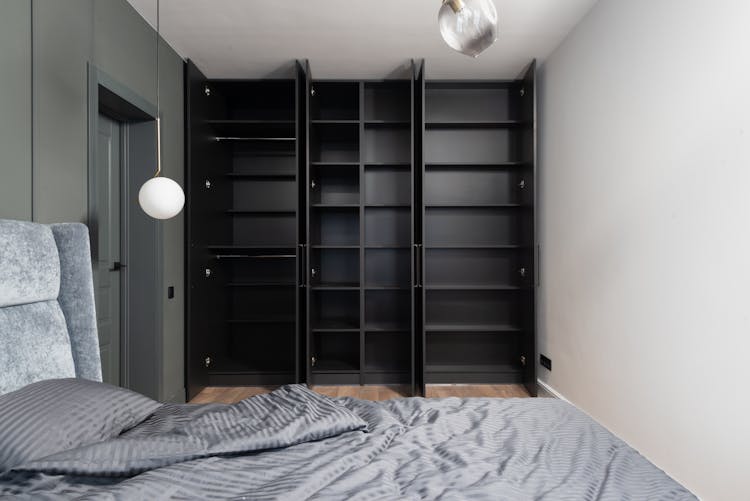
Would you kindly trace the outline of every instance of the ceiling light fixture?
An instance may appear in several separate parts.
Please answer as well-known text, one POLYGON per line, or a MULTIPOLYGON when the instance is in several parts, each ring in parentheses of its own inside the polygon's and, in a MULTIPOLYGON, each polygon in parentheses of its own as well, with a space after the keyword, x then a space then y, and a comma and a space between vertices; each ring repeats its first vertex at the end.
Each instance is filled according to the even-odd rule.
POLYGON ((156 73, 157 111, 156 116, 157 148, 156 171, 154 176, 141 186, 138 196, 139 203, 144 212, 155 219, 168 219, 177 215, 183 208, 185 201, 185 195, 179 184, 170 178, 161 176, 161 126, 160 122, 159 73, 160 14, 160 7, 159 0, 156 1, 156 73))
POLYGON ((442 0, 442 5, 439 11, 438 18, 440 31, 444 40, 450 47, 459 52, 469 56, 476 57, 495 42, 498 37, 498 26, 497 13, 493 0, 442 0))

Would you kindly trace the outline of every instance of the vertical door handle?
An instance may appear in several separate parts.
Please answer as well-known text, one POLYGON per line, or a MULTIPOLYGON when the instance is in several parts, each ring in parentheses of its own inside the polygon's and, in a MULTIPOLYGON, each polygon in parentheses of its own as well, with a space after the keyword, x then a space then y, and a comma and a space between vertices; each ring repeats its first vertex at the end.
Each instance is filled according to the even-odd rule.
POLYGON ((413 244, 413 287, 417 289, 419 282, 419 277, 418 256, 418 248, 417 244, 413 244))
POLYGON ((415 273, 415 287, 420 288, 422 287, 422 266, 421 249, 421 245, 415 243, 414 247, 414 251, 415 255, 414 259, 415 273))
POLYGON ((300 288, 306 287, 307 280, 306 279, 306 269, 307 271, 306 263, 306 259, 305 244, 299 244, 298 246, 297 255, 299 282, 298 284, 300 288))

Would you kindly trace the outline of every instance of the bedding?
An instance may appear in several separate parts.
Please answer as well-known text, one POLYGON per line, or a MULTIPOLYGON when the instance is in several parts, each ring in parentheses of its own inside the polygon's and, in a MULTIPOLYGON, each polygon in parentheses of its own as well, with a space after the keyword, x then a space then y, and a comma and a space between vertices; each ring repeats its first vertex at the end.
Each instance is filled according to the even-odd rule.
POLYGON ((82 379, 69 378, 40 381, 4 395, 0 395, 0 473, 23 463, 63 451, 99 442, 117 436, 126 430, 140 423, 162 405, 157 402, 130 390, 82 379))
POLYGON ((555 399, 402 399, 373 403, 349 398, 331 399, 313 392, 301 385, 292 385, 234 404, 162 405, 137 425, 114 437, 25 462, 0 475, 0 495, 21 499, 227 499, 265 500, 278 499, 415 500, 419 499, 524 500, 528 499, 577 500, 687 500, 695 497, 628 446, 571 405, 555 399))

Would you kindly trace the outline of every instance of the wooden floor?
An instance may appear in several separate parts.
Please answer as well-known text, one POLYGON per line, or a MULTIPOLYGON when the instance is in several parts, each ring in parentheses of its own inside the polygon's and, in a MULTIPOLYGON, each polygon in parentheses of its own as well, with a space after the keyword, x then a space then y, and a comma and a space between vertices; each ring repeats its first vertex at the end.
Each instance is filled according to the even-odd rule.
MULTIPOLYGON (((427 385, 427 398, 465 397, 492 397, 497 398, 530 397, 523 385, 510 384, 506 385, 427 385)), ((312 386, 313 390, 331 397, 352 397, 369 400, 386 400, 394 398, 403 398, 409 396, 407 389, 396 386, 373 386, 312 386)), ((251 386, 253 387, 209 387, 205 389, 193 399, 190 403, 233 403, 252 396, 270 392, 274 387, 251 386)))

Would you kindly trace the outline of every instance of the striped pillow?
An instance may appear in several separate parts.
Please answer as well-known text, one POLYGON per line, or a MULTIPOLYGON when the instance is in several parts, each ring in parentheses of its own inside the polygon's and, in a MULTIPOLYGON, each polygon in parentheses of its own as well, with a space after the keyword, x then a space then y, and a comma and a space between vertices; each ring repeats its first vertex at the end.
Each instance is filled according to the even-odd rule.
POLYGON ((40 459, 59 452, 102 441, 113 437, 141 422, 161 406, 158 402, 134 392, 106 384, 82 379, 53 379, 33 383, 13 392, 0 396, 0 472, 4 472, 29 461, 40 459))

